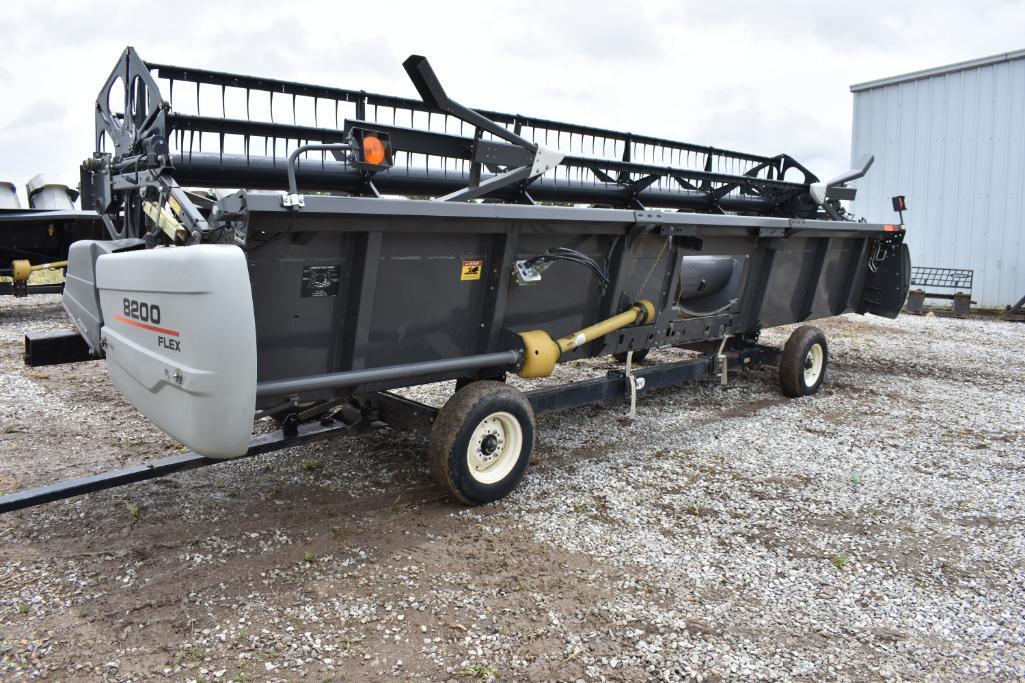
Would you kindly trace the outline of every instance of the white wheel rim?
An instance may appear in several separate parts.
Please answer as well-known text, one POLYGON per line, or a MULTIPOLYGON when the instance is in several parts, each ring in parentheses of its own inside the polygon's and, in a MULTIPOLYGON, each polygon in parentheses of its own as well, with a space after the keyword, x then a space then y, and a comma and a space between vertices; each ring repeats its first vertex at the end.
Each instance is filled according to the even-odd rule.
POLYGON ((822 372, 824 361, 824 351, 821 344, 815 343, 809 350, 804 362, 804 379, 806 387, 813 387, 818 380, 822 372))
POLYGON ((480 422, 472 434, 467 447, 467 463, 470 474, 477 481, 483 484, 493 484, 502 480, 513 470, 521 452, 523 443, 523 432, 519 421, 511 414, 505 411, 493 413, 480 422))

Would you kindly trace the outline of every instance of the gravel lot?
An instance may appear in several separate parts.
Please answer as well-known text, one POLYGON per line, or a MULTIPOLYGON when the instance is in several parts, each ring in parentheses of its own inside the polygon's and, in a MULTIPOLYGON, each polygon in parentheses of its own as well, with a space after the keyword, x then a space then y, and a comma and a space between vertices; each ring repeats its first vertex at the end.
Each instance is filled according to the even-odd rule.
MULTIPOLYGON (((432 487, 418 438, 391 430, 247 459, 0 517, 0 679, 47 674, 56 679, 291 680, 447 680, 624 680, 1019 679, 1025 676, 1025 358, 1025 325, 986 320, 903 317, 896 321, 848 316, 819 323, 830 339, 832 358, 827 384, 817 397, 786 401, 771 367, 746 372, 724 390, 710 381, 644 394, 633 423, 619 402, 542 417, 536 461, 513 496, 497 504, 468 510, 451 503, 432 487)), ((28 329, 65 326, 58 297, 0 300, 0 491, 32 486, 175 453, 178 447, 117 397, 100 362, 33 370, 20 365, 21 336, 28 329)), ((610 358, 559 368, 558 380, 604 374, 610 358)), ((438 405, 451 387, 437 384, 410 393, 438 405)), ((763 337, 781 345, 789 330, 779 329, 763 337)), ((673 359, 679 350, 652 353, 652 361, 673 359)))

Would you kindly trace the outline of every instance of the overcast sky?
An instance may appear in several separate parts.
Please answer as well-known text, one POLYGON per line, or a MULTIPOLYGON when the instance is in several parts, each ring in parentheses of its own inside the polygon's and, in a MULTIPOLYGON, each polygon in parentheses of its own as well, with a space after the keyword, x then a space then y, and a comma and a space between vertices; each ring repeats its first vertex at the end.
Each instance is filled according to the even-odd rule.
POLYGON ((570 121, 767 154, 789 153, 822 177, 831 177, 849 166, 852 99, 849 84, 1025 48, 1025 1, 961 0, 826 2, 766 1, 613 3, 548 0, 452 2, 204 2, 142 3, 78 2, 5 3, 0 32, 0 94, 0 179, 15 182, 23 196, 25 181, 40 171, 77 185, 79 162, 93 153, 94 101, 123 47, 133 45, 145 60, 251 74, 416 97, 400 63, 412 52, 428 56, 450 95, 469 106, 570 121))

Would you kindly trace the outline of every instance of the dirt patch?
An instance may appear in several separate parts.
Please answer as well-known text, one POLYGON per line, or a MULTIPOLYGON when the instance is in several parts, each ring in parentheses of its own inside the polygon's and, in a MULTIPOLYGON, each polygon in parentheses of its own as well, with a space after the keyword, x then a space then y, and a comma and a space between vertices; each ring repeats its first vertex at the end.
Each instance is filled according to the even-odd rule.
MULTIPOLYGON (((635 421, 620 401, 541 417, 536 458, 519 488, 499 504, 468 510, 454 504, 432 485, 420 438, 388 430, 227 463, 0 517, 0 678, 35 675, 64 680, 588 680, 820 680, 1013 678, 1025 673, 1022 652, 1002 645, 1025 639, 1018 601, 1023 576, 1022 459, 1022 328, 993 323, 917 319, 866 323, 846 318, 823 322, 834 356, 823 392, 813 398, 783 400, 773 368, 734 373, 726 389, 707 381, 641 394, 635 421)), ((0 491, 92 473, 177 452, 179 446, 140 417, 112 388, 101 362, 34 370, 21 366, 20 342, 26 328, 67 326, 53 296, 0 304, 0 491)), ((560 382, 599 376, 615 366, 605 358, 559 367, 560 382)), ((432 406, 444 403, 451 386, 426 386, 409 392, 432 406)), ((653 352, 650 363, 680 360, 676 349, 653 352)), ((786 330, 766 330, 764 340, 781 345, 786 330)))
MULTIPOLYGON (((477 664, 501 672, 508 663, 492 659, 461 667, 468 639, 491 638, 507 639, 509 656, 521 659, 530 677, 567 679, 583 674, 579 654, 603 648, 598 640, 566 654, 564 641, 551 635, 552 622, 565 620, 566 632, 600 632, 610 628, 600 606, 614 598, 615 574, 586 557, 535 543, 521 531, 469 521, 431 486, 350 499, 328 491, 290 489, 281 491, 269 508, 266 501, 239 502, 220 520, 186 523, 156 509, 129 524, 112 514, 104 520, 105 529, 85 536, 70 528, 43 541, 23 540, 0 551, 0 561, 22 563, 28 573, 73 564, 85 590, 67 588, 57 592, 63 606, 8 623, 3 639, 8 656, 19 657, 19 642, 46 644, 48 670, 134 678, 168 669, 189 677, 222 670, 227 678, 263 678, 279 670, 297 672, 288 658, 306 660, 299 669, 313 675, 361 679, 413 675, 437 680, 477 664), (331 603, 341 599, 348 609, 304 612, 301 605, 331 603), (85 653, 124 653, 111 663, 85 653), (302 648, 302 640, 322 643, 321 652, 302 648), (567 579, 578 585, 571 594, 563 593, 567 579), (273 630, 287 635, 266 637, 273 630)), ((644 676, 640 669, 622 671, 627 678, 644 676)))

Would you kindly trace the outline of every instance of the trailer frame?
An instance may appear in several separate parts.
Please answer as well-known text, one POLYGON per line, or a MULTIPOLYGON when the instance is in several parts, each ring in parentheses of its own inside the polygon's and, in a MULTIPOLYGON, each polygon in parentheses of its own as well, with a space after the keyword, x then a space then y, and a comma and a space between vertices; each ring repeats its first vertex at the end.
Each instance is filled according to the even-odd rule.
MULTIPOLYGON (((536 414, 566 410, 618 399, 630 399, 632 408, 639 392, 673 387, 694 380, 716 377, 725 387, 729 372, 777 363, 781 350, 770 346, 737 340, 733 347, 720 350, 705 346, 706 352, 694 358, 649 366, 609 370, 605 376, 537 388, 524 393, 536 414)), ((363 435, 376 428, 385 426, 427 437, 439 412, 438 408, 385 391, 359 395, 343 405, 322 404, 326 409, 304 422, 296 421, 294 412, 285 418, 280 429, 254 436, 246 453, 233 460, 261 455, 329 438, 363 435)), ((190 452, 137 465, 0 495, 0 514, 6 513, 195 469, 232 461, 210 458, 190 452)), ((58 349, 51 359, 59 363, 77 362, 88 359, 63 360, 58 349)), ((34 357, 41 362, 44 358, 37 346, 34 357)))

